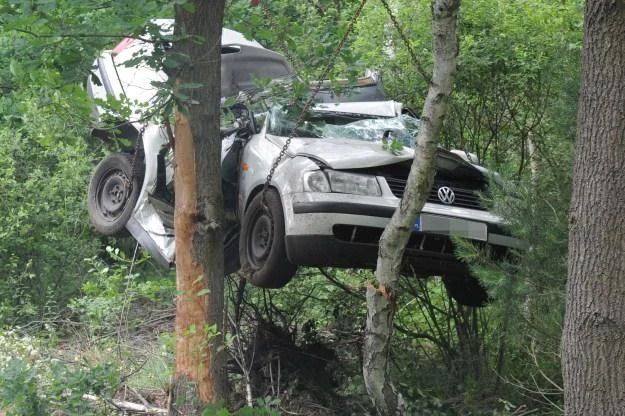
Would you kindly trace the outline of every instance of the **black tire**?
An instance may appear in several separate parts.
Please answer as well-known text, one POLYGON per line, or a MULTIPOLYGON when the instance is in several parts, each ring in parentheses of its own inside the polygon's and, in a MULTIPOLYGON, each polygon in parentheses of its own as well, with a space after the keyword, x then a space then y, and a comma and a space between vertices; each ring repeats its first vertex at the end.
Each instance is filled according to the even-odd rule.
POLYGON ((240 240, 240 257, 242 269, 248 274, 248 279, 253 285, 263 288, 282 288, 292 279, 298 267, 290 263, 287 258, 285 244, 285 234, 283 208, 278 193, 273 189, 269 189, 264 197, 269 213, 263 209, 261 200, 262 193, 255 196, 250 203, 243 218, 240 240))
POLYGON ((91 221, 97 231, 108 236, 126 235, 125 225, 130 218, 137 202, 143 181, 144 172, 143 161, 138 159, 134 177, 132 173, 132 155, 125 153, 114 153, 109 155, 98 164, 90 180, 88 194, 88 210, 91 221))
MULTIPOLYGON (((240 269, 239 252, 239 230, 237 225, 237 229, 232 232, 233 234, 224 236, 224 271, 225 275, 229 275, 239 270, 240 269)), ((228 229, 228 226, 225 227, 228 229)))
POLYGON ((452 298, 462 305, 474 307, 479 307, 486 306, 490 300, 487 291, 480 283, 478 279, 469 275, 464 276, 443 277, 443 281, 450 297, 452 298))

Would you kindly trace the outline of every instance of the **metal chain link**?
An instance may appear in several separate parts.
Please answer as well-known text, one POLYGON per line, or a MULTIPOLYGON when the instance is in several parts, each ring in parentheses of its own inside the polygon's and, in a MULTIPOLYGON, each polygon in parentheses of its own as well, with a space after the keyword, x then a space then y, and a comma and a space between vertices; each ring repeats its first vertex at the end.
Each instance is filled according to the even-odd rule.
MULTIPOLYGON (((275 33, 279 33, 276 27, 275 21, 271 12, 269 8, 265 2, 261 2, 260 5, 263 13, 270 27, 275 33)), ((285 39, 280 39, 284 42, 284 47, 280 48, 279 50, 287 59, 292 68, 297 72, 297 68, 298 66, 288 47, 288 44, 285 39)))
MULTIPOLYGON (((261 193, 261 205, 262 209, 270 219, 270 229, 268 245, 272 246, 274 237, 273 232, 275 225, 274 218, 266 203, 266 194, 276 169, 286 153, 290 144, 296 133, 296 129, 300 127, 305 120, 306 113, 320 90, 324 80, 332 68, 337 57, 344 46, 348 36, 353 30, 355 23, 360 15, 367 0, 362 0, 335 50, 328 61, 327 65, 320 74, 319 78, 316 84, 308 98, 305 102, 301 113, 289 134, 285 143, 281 149, 268 174, 261 193)), ((273 25, 273 21, 271 14, 263 1, 261 4, 267 20, 273 25)), ((295 61, 289 51, 287 44, 286 50, 282 51, 289 61, 294 65, 295 61)))
POLYGON ((428 84, 431 82, 431 78, 424 69, 416 55, 406 35, 389 5, 387 0, 380 0, 386 10, 388 15, 406 47, 411 58, 417 70, 423 78, 428 84))
POLYGON ((147 126, 143 125, 140 130, 134 146, 134 151, 133 156, 131 162, 131 172, 130 178, 125 177, 124 185, 128 189, 124 196, 126 200, 131 196, 134 179, 137 175, 137 161, 139 153, 143 151, 142 148, 142 140, 146 127, 147 126))
POLYGON ((134 179, 137 175, 137 163, 138 155, 142 150, 142 139, 146 128, 144 124, 140 130, 134 146, 134 151, 131 163, 131 173, 130 178, 126 178, 125 183, 127 190, 125 193, 125 198, 126 200, 131 196, 134 179))
MULTIPOLYGON (((355 12, 347 28, 335 50, 329 59, 327 64, 321 73, 311 93, 306 101, 300 114, 277 158, 274 162, 266 178, 261 195, 261 205, 266 212, 269 212, 266 203, 266 194, 276 169, 279 164, 286 153, 292 140, 296 134, 296 130, 305 122, 306 113, 313 102, 333 66, 338 55, 343 48, 349 35, 353 30, 356 22, 362 11, 367 0, 362 0, 355 12)), ((273 217, 272 219, 272 227, 273 225, 273 217)))
POLYGON ((137 172, 136 165, 138 155, 142 150, 142 142, 144 133, 146 129, 146 125, 143 125, 140 130, 137 138, 135 142, 133 158, 131 164, 131 176, 130 181, 131 185, 137 172))

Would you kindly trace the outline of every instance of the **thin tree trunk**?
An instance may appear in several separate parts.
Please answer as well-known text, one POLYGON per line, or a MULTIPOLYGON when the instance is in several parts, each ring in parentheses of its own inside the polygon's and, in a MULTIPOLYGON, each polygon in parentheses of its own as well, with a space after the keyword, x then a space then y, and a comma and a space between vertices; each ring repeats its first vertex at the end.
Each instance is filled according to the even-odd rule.
POLYGON ((403 198, 381 237, 376 272, 378 287, 372 285, 367 288, 367 316, 364 348, 363 371, 366 388, 379 413, 386 415, 406 414, 406 404, 391 382, 389 367, 390 343, 395 306, 396 291, 404 250, 414 226, 416 217, 421 210, 429 193, 434 178, 438 135, 446 112, 448 99, 452 88, 458 50, 456 31, 457 14, 461 0, 433 0, 432 5, 432 25, 434 66, 432 79, 422 113, 421 123, 417 140, 417 147, 403 198))
POLYGON ((223 233, 223 198, 221 188, 221 139, 219 131, 220 109, 220 50, 224 0, 195 0, 188 3, 193 8, 176 6, 176 41, 173 52, 181 55, 183 62, 175 82, 180 92, 189 97, 178 109, 176 116, 175 177, 176 268, 178 296, 176 302, 176 343, 175 366, 171 389, 170 413, 177 415, 200 415, 205 404, 223 400, 227 389, 224 352, 219 348, 222 344, 224 296, 223 233), (202 85, 198 88, 180 89, 186 85, 202 85))
POLYGON ((530 130, 527 134, 527 157, 529 160, 531 178, 534 183, 539 173, 538 162, 536 152, 536 148, 534 140, 534 133, 530 130))
POLYGON ((624 200, 625 190, 625 0, 588 0, 585 11, 582 75, 577 127, 576 154, 570 217, 569 254, 569 277, 567 289, 567 304, 562 344, 562 361, 564 385, 565 415, 624 415, 625 411, 625 208, 624 200))

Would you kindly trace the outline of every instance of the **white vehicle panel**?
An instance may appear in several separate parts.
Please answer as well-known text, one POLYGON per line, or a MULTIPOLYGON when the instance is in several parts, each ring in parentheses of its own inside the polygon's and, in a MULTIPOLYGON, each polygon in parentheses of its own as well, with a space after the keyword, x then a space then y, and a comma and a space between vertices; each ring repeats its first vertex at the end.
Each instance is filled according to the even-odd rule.
MULTIPOLYGON (((396 163, 406 160, 412 159, 414 154, 413 150, 405 147, 398 156, 383 147, 382 143, 378 142, 364 142, 360 140, 344 139, 294 138, 289 146, 288 153, 293 156, 304 156, 313 158, 320 161, 329 167, 336 169, 347 169, 362 168, 385 165, 396 163)), ((268 138, 278 146, 282 146, 286 140, 284 137, 274 136, 268 135, 268 138)))
POLYGON ((328 103, 318 104, 313 107, 313 111, 329 111, 335 113, 342 113, 368 115, 382 117, 395 117, 401 115, 402 107, 401 103, 393 101, 378 101, 374 102, 356 102, 328 103))

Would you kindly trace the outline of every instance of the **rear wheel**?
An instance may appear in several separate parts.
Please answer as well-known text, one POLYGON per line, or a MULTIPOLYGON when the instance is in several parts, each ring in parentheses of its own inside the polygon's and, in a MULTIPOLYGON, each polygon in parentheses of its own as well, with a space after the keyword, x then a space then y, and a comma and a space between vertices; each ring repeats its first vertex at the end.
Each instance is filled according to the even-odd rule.
POLYGON ((97 231, 105 235, 115 236, 125 233, 125 226, 131 215, 137 202, 143 180, 143 164, 140 169, 135 169, 135 175, 132 174, 132 155, 124 153, 113 153, 105 158, 98 164, 90 181, 88 192, 88 210, 91 221, 97 231))
POLYGON ((267 210, 262 207, 262 193, 254 197, 244 215, 240 240, 240 257, 242 269, 248 273, 248 279, 253 285, 264 288, 280 288, 287 284, 295 274, 297 267, 289 262, 286 255, 284 218, 282 205, 278 193, 270 188, 266 193, 265 198, 267 210))
POLYGON ((227 222, 225 228, 227 231, 224 236, 224 269, 225 275, 229 275, 240 269, 239 252, 239 230, 238 225, 229 227, 227 222))
POLYGON ((478 307, 484 306, 489 302, 489 297, 485 288, 480 283, 478 279, 469 275, 464 276, 443 277, 443 281, 450 297, 457 301, 459 304, 467 306, 478 307))

